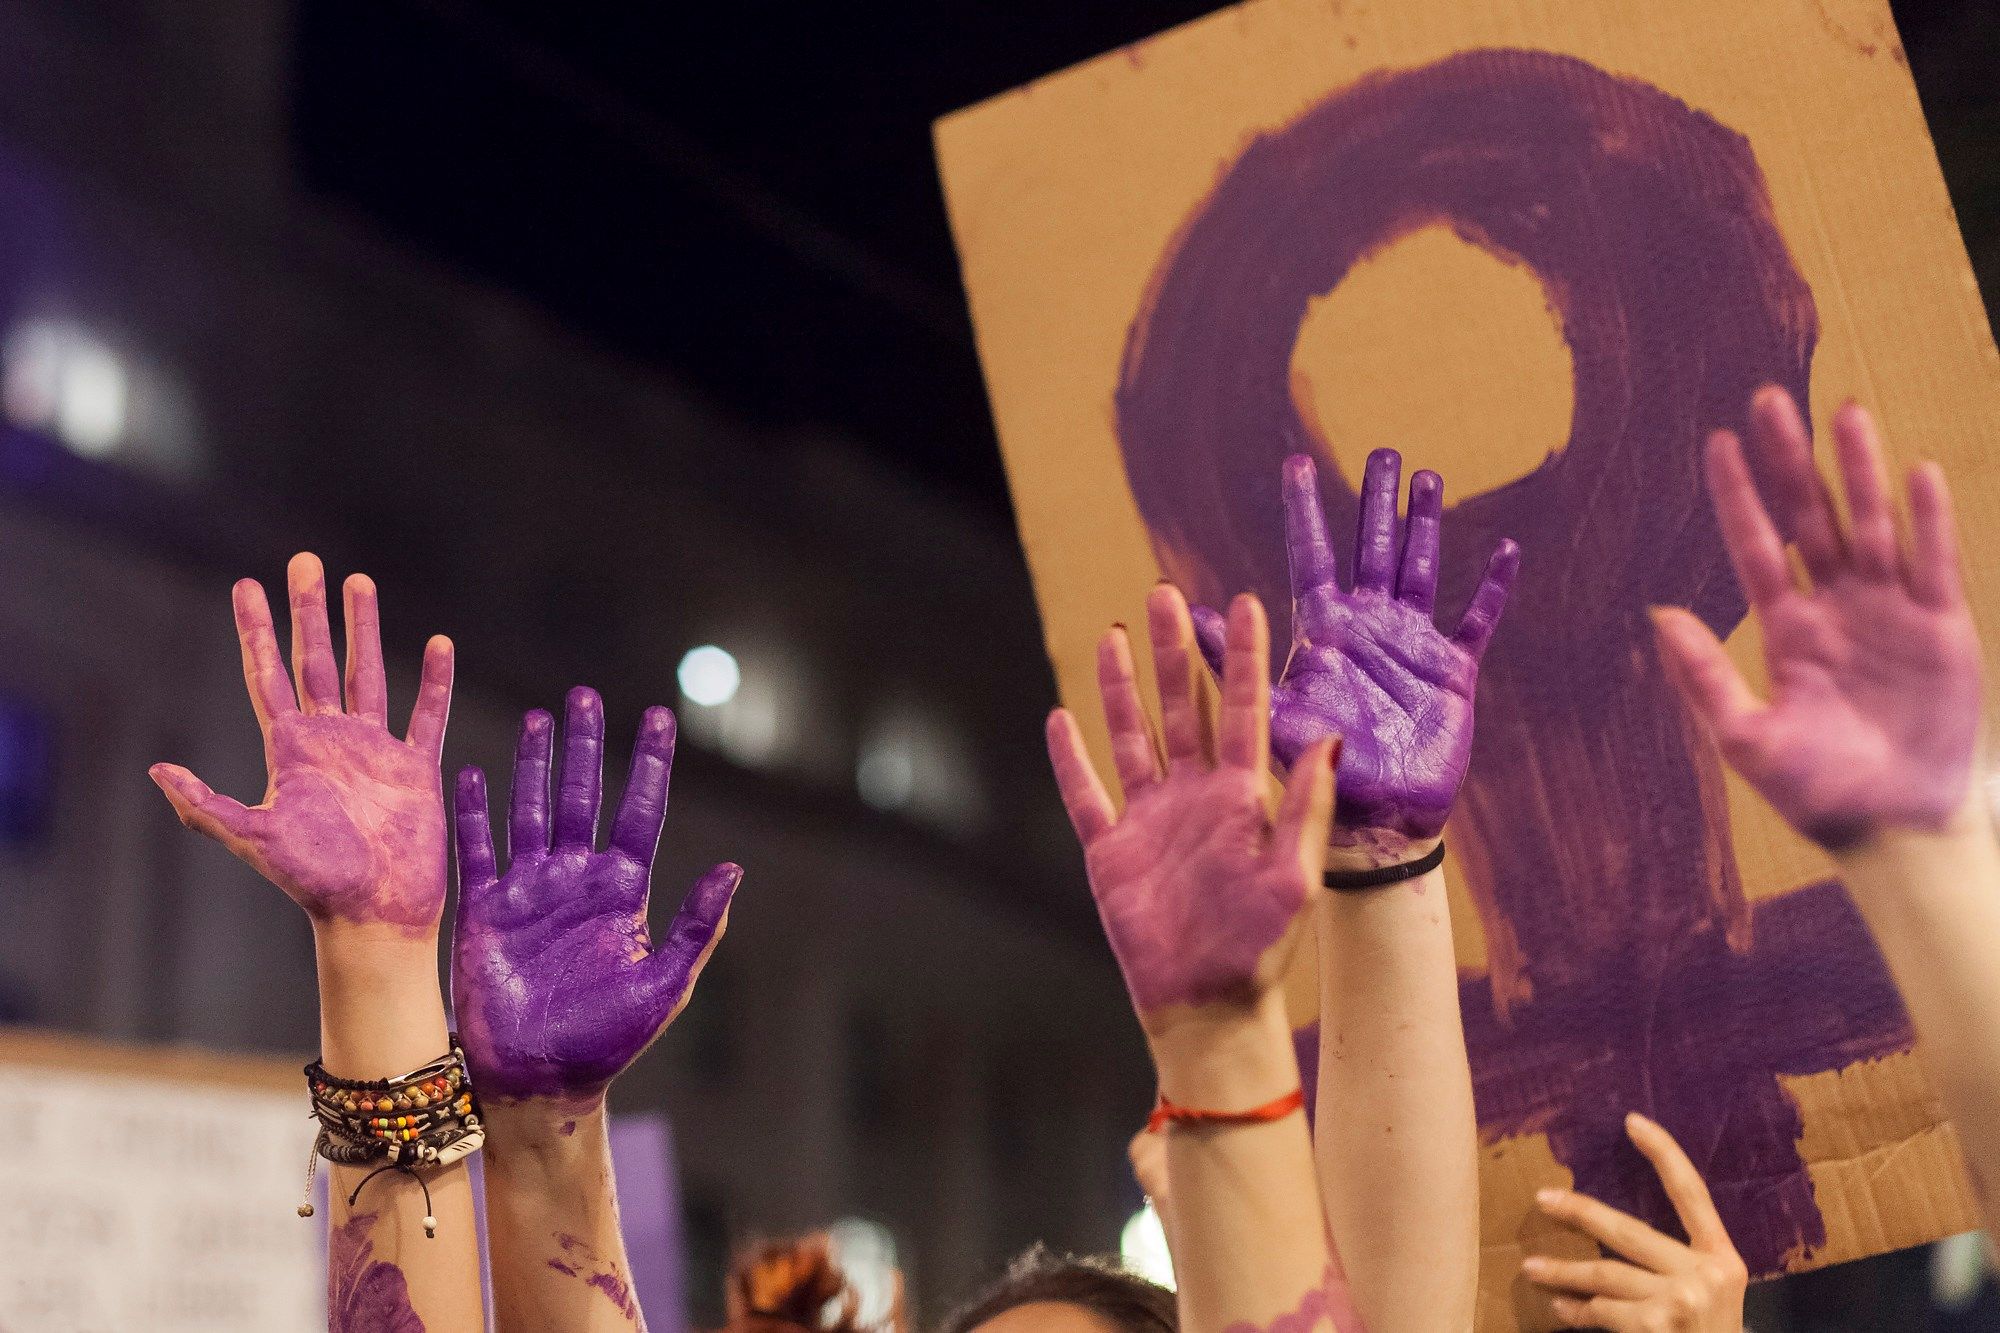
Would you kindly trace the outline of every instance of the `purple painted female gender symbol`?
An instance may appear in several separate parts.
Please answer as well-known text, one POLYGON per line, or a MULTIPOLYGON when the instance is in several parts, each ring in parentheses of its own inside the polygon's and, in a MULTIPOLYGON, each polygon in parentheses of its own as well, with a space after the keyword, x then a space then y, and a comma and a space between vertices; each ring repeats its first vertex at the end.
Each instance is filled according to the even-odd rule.
MULTIPOLYGON (((1804 401, 1817 324, 1811 293, 1788 254, 1745 138, 1658 89, 1552 52, 1489 49, 1363 80, 1250 143, 1180 230, 1131 329, 1115 407, 1127 474, 1162 564, 1193 600, 1215 603, 1247 588, 1263 597, 1281 634, 1289 601, 1278 484, 1281 460, 1295 451, 1320 455, 1332 532, 1353 532, 1358 500, 1292 399, 1291 361, 1309 303, 1392 242, 1433 224, 1538 277, 1574 361, 1572 432, 1532 474, 1456 504, 1446 527, 1459 550, 1482 556, 1504 535, 1519 539, 1526 566, 1478 683, 1479 736, 1452 836, 1485 928, 1491 970, 1463 987, 1482 1133, 1489 1139, 1540 1131, 1583 1189, 1671 1228, 1671 1209, 1621 1129, 1626 1109, 1649 1113, 1689 1147, 1753 1272, 1777 1272, 1826 1240, 1798 1146, 1801 1113, 1776 1080, 1908 1048, 1912 1035, 1880 960, 1837 884, 1809 886, 1752 908, 1743 898, 1728 834, 1720 772, 1663 678, 1644 611, 1653 602, 1687 605, 1725 636, 1746 613, 1698 476, 1699 444, 1713 428, 1741 425, 1753 389, 1775 381, 1804 401)), ((1478 565, 1446 561, 1441 604, 1464 604, 1478 565)))

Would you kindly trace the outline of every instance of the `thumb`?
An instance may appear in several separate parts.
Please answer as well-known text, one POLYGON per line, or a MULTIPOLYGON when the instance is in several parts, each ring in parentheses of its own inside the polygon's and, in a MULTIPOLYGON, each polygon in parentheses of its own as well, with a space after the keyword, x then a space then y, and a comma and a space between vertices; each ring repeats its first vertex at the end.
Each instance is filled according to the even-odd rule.
POLYGON ((1720 740, 1738 732, 1742 725, 1761 710, 1761 705, 1713 632, 1693 614, 1681 608, 1655 607, 1649 609, 1667 674, 1692 710, 1720 740))
POLYGON ((152 766, 148 773, 171 803, 183 824, 235 850, 248 841, 254 831, 256 813, 232 798, 218 794, 184 767, 162 763, 152 766))
POLYGON ((1335 805, 1336 772, 1342 744, 1338 736, 1321 739, 1306 750, 1289 770, 1278 812, 1275 833, 1276 846, 1283 855, 1299 855, 1310 866, 1322 866, 1331 831, 1335 805))
POLYGON ((726 931, 729 908, 744 872, 740 866, 724 862, 702 876, 684 899, 667 931, 666 940, 636 965, 642 993, 657 1025, 669 1024, 686 1003, 699 976, 726 931))

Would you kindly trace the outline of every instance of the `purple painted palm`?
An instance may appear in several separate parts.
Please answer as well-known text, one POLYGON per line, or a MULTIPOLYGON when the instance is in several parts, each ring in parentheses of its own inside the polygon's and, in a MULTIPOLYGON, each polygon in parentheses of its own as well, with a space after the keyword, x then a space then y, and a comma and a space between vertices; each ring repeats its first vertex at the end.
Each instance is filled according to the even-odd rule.
POLYGON ((483 772, 472 766, 460 772, 455 796, 461 887, 453 954, 453 994, 464 1047, 476 1079, 488 1096, 595 1098, 650 1045, 687 1003, 696 979, 723 933, 729 904, 743 871, 733 864, 717 865, 699 880, 678 911, 663 943, 653 945, 646 920, 651 866, 664 820, 675 735, 674 715, 662 706, 647 710, 635 747, 631 770, 606 849, 595 849, 602 790, 603 709, 597 692, 579 686, 568 696, 564 753, 551 827, 549 803, 554 720, 541 709, 525 715, 516 754, 509 826, 510 866, 498 876, 483 772))
MULTIPOLYGON (((1285 524, 1294 607, 1292 651, 1271 699, 1272 750, 1279 763, 1289 766, 1311 745, 1332 735, 1343 738, 1336 842, 1364 843, 1390 857, 1405 855, 1408 844, 1436 838, 1444 826, 1470 762, 1478 662, 1498 622, 1520 559, 1513 541, 1501 541, 1456 631, 1446 636, 1433 622, 1441 544, 1442 483, 1436 472, 1420 471, 1411 479, 1407 530, 1399 541, 1400 454, 1390 448, 1372 452, 1365 471, 1352 591, 1341 589, 1312 458, 1298 454, 1286 460, 1283 481, 1285 524)), ((1222 624, 1213 610, 1195 611, 1198 639, 1212 668, 1222 661, 1222 624)))
POLYGON ((283 666, 269 604, 260 585, 246 578, 234 586, 233 603, 247 686, 264 736, 269 780, 264 801, 249 807, 214 791, 182 766, 157 764, 150 772, 187 826, 208 834, 281 888, 318 921, 392 925, 416 935, 435 931, 445 898, 445 831, 438 768, 450 698, 453 658, 450 640, 433 637, 426 650, 419 694, 405 739, 389 732, 376 588, 364 575, 351 575, 345 586, 348 647, 345 709, 330 633, 323 568, 316 556, 301 553, 288 567, 297 685, 283 666))

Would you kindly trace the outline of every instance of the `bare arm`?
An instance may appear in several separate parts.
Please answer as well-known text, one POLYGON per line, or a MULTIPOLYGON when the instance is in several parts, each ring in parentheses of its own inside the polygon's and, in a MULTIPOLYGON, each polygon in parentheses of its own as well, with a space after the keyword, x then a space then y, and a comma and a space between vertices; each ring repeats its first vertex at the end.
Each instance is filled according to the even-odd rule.
MULTIPOLYGON (((1325 1205, 1356 1305, 1373 1333, 1469 1328, 1476 1298, 1478 1261, 1477 1133, 1444 879, 1436 870, 1395 884, 1323 895, 1315 908, 1320 976, 1320 1049, 1315 1146, 1325 1205)), ((1400 456, 1385 448, 1372 453, 1364 474, 1350 589, 1342 589, 1311 459, 1288 459, 1282 479, 1287 547, 1294 602, 1294 643, 1270 708, 1273 750, 1288 765, 1313 742, 1338 735, 1343 741, 1338 804, 1327 863, 1331 872, 1362 872, 1418 862, 1434 850, 1470 761, 1477 667, 1504 607, 1520 554, 1510 541, 1499 545, 1457 630, 1447 635, 1433 622, 1442 536, 1443 480, 1426 470, 1411 477, 1406 522, 1399 522, 1400 456)), ((1211 663, 1217 659, 1217 626, 1210 612, 1198 621, 1211 663)))
MULTIPOLYGON (((151 772, 186 825, 216 839, 298 901, 312 921, 318 961, 323 1063, 331 1075, 356 1081, 393 1078, 440 1058, 449 1048, 436 956, 447 869, 438 764, 449 706, 453 660, 450 641, 434 638, 426 651, 422 685, 405 739, 389 733, 375 586, 359 574, 346 582, 347 661, 344 687, 331 639, 323 568, 315 556, 301 554, 289 568, 295 681, 285 670, 264 590, 246 579, 233 592, 248 690, 264 736, 270 787, 254 808, 216 793, 182 767, 159 764, 151 772)), ((332 1166, 329 1173, 329 1325, 337 1333, 374 1329, 409 1333, 483 1329, 473 1204, 465 1167, 462 1163, 424 1172, 438 1235, 425 1236, 426 1203, 418 1181, 404 1172, 384 1172, 363 1184, 368 1166, 332 1166)))
POLYGON ((469 768, 458 777, 456 823, 462 886, 454 949, 454 990, 469 1063, 483 1091, 488 1125, 487 1214, 497 1329, 628 1330, 644 1326, 619 1225, 604 1098, 611 1081, 641 1055, 688 1002, 696 979, 722 936, 741 870, 719 865, 698 881, 657 946, 646 927, 651 865, 663 825, 675 736, 674 715, 663 707, 648 710, 633 752, 632 768, 604 850, 597 847, 604 726, 602 703, 594 691, 578 688, 568 698, 562 765, 552 784, 553 718, 538 709, 524 717, 514 768, 508 826, 510 864, 498 873, 483 773, 469 768))
POLYGON ((1725 431, 1709 442, 1707 479, 1730 555, 1759 622, 1770 683, 1769 699, 1756 696, 1707 627, 1683 610, 1654 612, 1668 671, 1729 762, 1791 825, 1832 853, 1903 994, 1919 1036, 1919 1051, 1959 1131, 1988 1228, 2000 1225, 1994 1189, 2000 1182, 2000 972, 1992 963, 2000 938, 2000 856, 1985 795, 1975 777, 1982 713, 1981 650, 1960 582, 1956 534, 1948 488, 1934 463, 1909 476, 1909 541, 1901 542, 1879 442, 1867 413, 1850 404, 1835 415, 1833 429, 1850 518, 1843 524, 1813 463, 1804 423, 1783 391, 1766 388, 1753 403, 1751 439, 1776 487, 1777 506, 1809 582, 1796 578, 1779 531, 1750 476, 1742 443, 1725 431))
POLYGON ((2000 947, 2000 856, 1990 815, 1980 804, 1970 801, 1952 825, 1942 831, 1888 830, 1837 856, 1842 875, 1884 955, 1912 1017, 1927 1072, 1957 1128, 1986 1230, 2000 1235, 2000 969, 1995 966, 1995 950, 2000 947))
POLYGON ((1092 892, 1155 1060, 1163 1103, 1231 1116, 1232 1123, 1199 1124, 1175 1114, 1165 1122, 1182 1327, 1197 1333, 1287 1323, 1309 1329, 1331 1316, 1339 1291, 1301 1110, 1296 1059, 1276 987, 1319 879, 1333 797, 1332 742, 1321 742, 1296 765, 1275 821, 1262 803, 1268 763, 1268 634, 1260 604, 1246 595, 1232 605, 1227 631, 1223 714, 1214 754, 1208 749, 1194 699, 1188 609, 1177 592, 1162 586, 1149 598, 1149 623, 1160 684, 1166 756, 1164 769, 1141 706, 1125 631, 1115 628, 1099 646, 1100 687, 1128 807, 1119 818, 1087 757, 1074 719, 1060 708, 1049 719, 1051 761, 1085 854, 1092 892))
POLYGON ((1443 875, 1436 870, 1416 880, 1357 893, 1327 893, 1316 908, 1320 957, 1320 1061, 1315 1132, 1316 1160, 1328 1214, 1356 1304, 1372 1333, 1471 1328, 1477 1286, 1479 1200, 1476 1126, 1443 875))

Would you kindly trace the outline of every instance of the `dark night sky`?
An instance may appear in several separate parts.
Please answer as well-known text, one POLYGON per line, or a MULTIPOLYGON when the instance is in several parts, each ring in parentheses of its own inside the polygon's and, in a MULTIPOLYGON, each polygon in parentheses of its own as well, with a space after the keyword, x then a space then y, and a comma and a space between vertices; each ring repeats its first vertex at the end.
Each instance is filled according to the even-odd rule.
MULTIPOLYGON (((300 14, 295 142, 309 182, 359 205, 409 242, 537 301, 630 355, 672 371, 755 422, 838 427, 915 478, 947 486, 1004 525, 1008 508, 932 161, 929 125, 936 116, 1214 9, 1207 2, 939 4, 932 0, 880 0, 868 6, 549 6, 536 0, 306 0, 300 14)), ((2000 294, 2000 14, 1990 0, 1899 0, 1894 8, 1990 305, 2000 294)))

